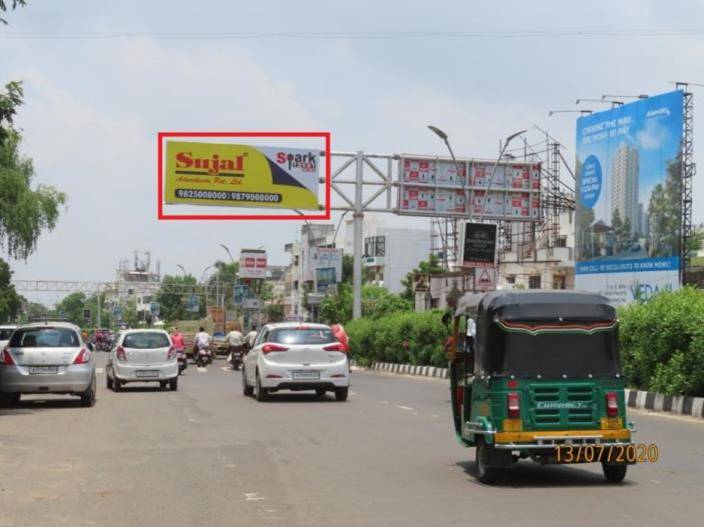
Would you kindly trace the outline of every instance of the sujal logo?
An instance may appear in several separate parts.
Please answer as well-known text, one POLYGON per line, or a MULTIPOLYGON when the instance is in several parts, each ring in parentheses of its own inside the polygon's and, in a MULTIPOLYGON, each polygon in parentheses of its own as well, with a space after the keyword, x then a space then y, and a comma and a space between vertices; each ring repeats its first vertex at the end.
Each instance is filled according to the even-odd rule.
POLYGON ((286 165, 289 170, 296 169, 305 172, 314 172, 317 167, 317 159, 314 153, 310 152, 306 154, 298 154, 282 152, 278 152, 276 155, 276 162, 281 165, 286 165))
POLYGON ((214 154, 209 158, 194 158, 192 152, 180 152, 175 155, 176 163, 176 174, 203 175, 218 176, 243 177, 244 161, 247 153, 222 160, 218 154, 214 154))

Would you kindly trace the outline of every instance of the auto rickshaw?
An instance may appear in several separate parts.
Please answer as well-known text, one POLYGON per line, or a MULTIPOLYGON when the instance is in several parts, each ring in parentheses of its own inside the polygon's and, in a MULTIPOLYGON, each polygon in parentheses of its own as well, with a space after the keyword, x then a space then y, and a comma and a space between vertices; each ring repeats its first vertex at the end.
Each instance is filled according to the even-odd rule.
POLYGON ((509 290, 486 293, 468 293, 458 299, 454 317, 448 312, 443 319, 446 324, 452 323, 452 337, 446 346, 449 357, 452 408, 456 435, 461 444, 476 448, 476 475, 482 483, 494 483, 502 469, 510 467, 520 459, 528 458, 543 464, 601 462, 606 481, 617 483, 623 480, 633 456, 626 455, 634 429, 632 423, 627 424, 624 384, 619 365, 616 312, 604 296, 570 291, 509 290))

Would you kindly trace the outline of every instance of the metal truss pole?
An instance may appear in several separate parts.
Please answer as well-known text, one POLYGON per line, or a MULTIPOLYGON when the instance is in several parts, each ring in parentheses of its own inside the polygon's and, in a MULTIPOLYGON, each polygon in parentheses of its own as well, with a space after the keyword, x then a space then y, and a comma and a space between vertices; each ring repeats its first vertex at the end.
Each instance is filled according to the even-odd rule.
POLYGON ((363 244, 363 221, 364 215, 363 211, 364 207, 363 198, 363 152, 358 151, 356 156, 355 181, 356 179, 353 224, 354 229, 353 234, 354 253, 353 256, 353 319, 358 319, 362 317, 362 304, 361 300, 362 286, 362 266, 363 244))
POLYGON ((693 137, 693 94, 687 90, 687 84, 677 86, 684 88, 683 136, 682 153, 682 216, 681 239, 680 284, 686 282, 686 272, 690 269, 691 255, 691 250, 689 246, 694 232, 692 221, 693 189, 692 191, 693 179, 696 172, 696 166, 694 162, 693 137))

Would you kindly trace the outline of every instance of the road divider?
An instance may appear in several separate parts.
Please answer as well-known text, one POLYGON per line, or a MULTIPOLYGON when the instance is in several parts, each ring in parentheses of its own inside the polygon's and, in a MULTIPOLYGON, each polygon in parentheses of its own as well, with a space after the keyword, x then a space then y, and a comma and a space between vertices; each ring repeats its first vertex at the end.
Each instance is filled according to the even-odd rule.
POLYGON ((391 373, 418 376, 448 379, 448 369, 430 366, 425 366, 405 364, 389 363, 376 362, 371 364, 370 370, 391 373))
POLYGON ((704 397, 676 396, 667 396, 653 392, 625 389, 625 395, 628 406, 633 408, 649 410, 656 412, 667 413, 704 418, 704 397))

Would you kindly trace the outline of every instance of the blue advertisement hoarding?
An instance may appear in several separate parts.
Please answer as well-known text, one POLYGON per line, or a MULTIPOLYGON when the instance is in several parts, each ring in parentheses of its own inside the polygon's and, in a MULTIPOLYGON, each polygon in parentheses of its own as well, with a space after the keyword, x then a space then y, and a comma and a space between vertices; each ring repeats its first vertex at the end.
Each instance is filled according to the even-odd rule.
POLYGON ((615 304, 647 300, 658 291, 678 289, 681 247, 682 201, 682 167, 681 160, 683 117, 683 93, 678 90, 616 107, 610 110, 581 117, 577 122, 577 135, 575 255, 576 288, 596 292, 605 295, 615 304))

